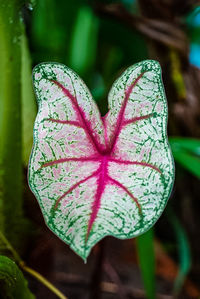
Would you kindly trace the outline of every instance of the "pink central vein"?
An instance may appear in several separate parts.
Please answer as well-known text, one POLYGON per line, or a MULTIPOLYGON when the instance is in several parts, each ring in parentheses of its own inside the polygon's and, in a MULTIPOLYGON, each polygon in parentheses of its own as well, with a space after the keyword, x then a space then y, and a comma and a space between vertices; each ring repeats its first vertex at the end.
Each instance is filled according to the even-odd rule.
POLYGON ((58 198, 55 204, 54 209, 57 209, 60 202, 65 196, 71 192, 81 184, 85 182, 91 178, 98 175, 99 171, 99 168, 98 170, 94 172, 89 176, 88 176, 85 178, 81 180, 68 189, 63 195, 58 198))
POLYGON ((93 224, 97 216, 101 203, 101 198, 103 193, 105 189, 107 179, 108 167, 108 159, 105 155, 102 160, 101 164, 99 168, 99 177, 97 183, 98 184, 94 200, 92 204, 92 211, 89 220, 88 224, 88 228, 86 238, 86 242, 87 240, 89 235, 93 224))
POLYGON ((144 75, 144 71, 143 73, 141 73, 127 89, 125 92, 125 97, 121 108, 117 119, 115 131, 114 130, 113 137, 111 143, 109 152, 111 153, 112 152, 114 148, 119 135, 121 130, 123 119, 124 115, 128 100, 133 89, 136 85, 140 79, 144 75))
POLYGON ((53 82, 60 88, 61 88, 64 94, 71 100, 72 104, 73 105, 75 110, 80 117, 80 118, 82 122, 82 126, 98 153, 102 153, 102 151, 101 146, 93 135, 92 129, 91 129, 89 124, 85 117, 84 112, 78 104, 76 97, 71 94, 69 90, 65 88, 62 84, 54 80, 50 80, 53 82))

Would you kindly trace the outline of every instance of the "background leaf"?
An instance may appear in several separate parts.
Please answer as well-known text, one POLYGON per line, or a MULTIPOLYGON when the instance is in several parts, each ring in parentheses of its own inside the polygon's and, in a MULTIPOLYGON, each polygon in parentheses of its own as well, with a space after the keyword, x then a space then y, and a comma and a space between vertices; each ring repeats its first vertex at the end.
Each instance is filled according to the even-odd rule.
POLYGON ((21 271, 18 267, 15 262, 8 258, 8 257, 0 255, 0 296, 1 298, 12 299, 34 299, 35 297, 30 291, 28 287, 28 284, 21 271))
POLYGON ((33 142, 33 127, 37 110, 35 97, 33 92, 32 79, 32 64, 28 47, 27 39, 23 31, 21 39, 21 56, 22 62, 21 69, 21 88, 22 110, 22 129, 23 151, 23 159, 24 165, 28 165, 30 155, 33 142))
POLYGON ((176 296, 180 291, 183 286, 184 282, 189 271, 191 267, 192 262, 190 248, 189 241, 187 237, 186 233, 183 227, 175 214, 172 209, 173 208, 167 208, 167 212, 168 220, 173 228, 177 242, 178 246, 179 266, 179 272, 176 278, 174 285, 174 292, 176 296))
POLYGON ((97 37, 98 31, 98 18, 94 15, 93 11, 90 7, 86 6, 82 6, 79 10, 76 20, 74 24, 74 28, 72 32, 71 44, 68 63, 71 68, 79 74, 83 78, 92 71, 92 67, 94 63, 96 56, 96 51, 98 36, 97 37))
POLYGON ((140 268, 146 294, 147 299, 154 299, 156 298, 155 277, 155 260, 154 239, 154 232, 152 228, 145 233, 137 238, 136 241, 137 246, 137 250, 139 261, 140 268))
POLYGON ((196 139, 186 138, 175 137, 171 137, 169 140, 175 161, 176 161, 198 178, 200 178, 200 140, 196 139))
POLYGON ((22 25, 20 15, 20 6, 18 1, 9 1, 9 3, 2 1, 0 3, 0 87, 0 229, 17 248, 21 248, 22 244, 21 239, 24 233, 25 223, 23 214, 22 183, 22 129, 21 100, 21 45, 22 25))

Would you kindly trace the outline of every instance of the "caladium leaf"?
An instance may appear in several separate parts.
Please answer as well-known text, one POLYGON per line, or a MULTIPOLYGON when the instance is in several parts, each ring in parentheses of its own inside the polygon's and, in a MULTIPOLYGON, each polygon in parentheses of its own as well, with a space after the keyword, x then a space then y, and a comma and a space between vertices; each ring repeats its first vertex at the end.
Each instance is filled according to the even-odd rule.
POLYGON ((162 83, 160 65, 154 61, 148 60, 139 63, 127 69, 112 87, 108 97, 109 111, 105 117, 101 117, 98 109, 89 91, 82 80, 70 69, 63 65, 56 63, 44 63, 35 67, 33 75, 36 95, 38 100, 39 109, 34 128, 34 143, 29 168, 29 183, 32 190, 39 202, 46 222, 50 229, 84 259, 86 259, 92 247, 101 239, 107 235, 111 235, 122 239, 135 237, 145 232, 157 221, 165 206, 173 184, 174 174, 174 165, 166 134, 167 114, 167 105, 162 83))

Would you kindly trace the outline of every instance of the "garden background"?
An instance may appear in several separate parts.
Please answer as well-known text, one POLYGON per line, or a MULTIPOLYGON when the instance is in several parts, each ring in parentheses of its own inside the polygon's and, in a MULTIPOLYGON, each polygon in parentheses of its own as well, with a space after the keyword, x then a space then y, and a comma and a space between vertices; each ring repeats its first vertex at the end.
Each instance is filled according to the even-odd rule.
POLYGON ((119 1, 53 0, 36 0, 29 2, 18 0, 0 0, 0 255, 0 298, 28 299, 33 298, 105 299, 152 298, 200 298, 200 219, 199 215, 200 209, 200 59, 200 0, 123 0, 119 1), (176 177, 174 187, 166 209, 154 228, 137 239, 124 241, 108 237, 95 246, 86 264, 46 227, 38 204, 28 187, 27 178, 27 167, 32 145, 33 124, 37 111, 36 102, 32 87, 31 75, 33 67, 40 62, 53 61, 64 63, 78 73, 85 81, 96 101, 103 116, 107 111, 107 96, 112 83, 128 67, 144 59, 154 59, 160 61, 169 109, 168 134, 176 166, 176 177))

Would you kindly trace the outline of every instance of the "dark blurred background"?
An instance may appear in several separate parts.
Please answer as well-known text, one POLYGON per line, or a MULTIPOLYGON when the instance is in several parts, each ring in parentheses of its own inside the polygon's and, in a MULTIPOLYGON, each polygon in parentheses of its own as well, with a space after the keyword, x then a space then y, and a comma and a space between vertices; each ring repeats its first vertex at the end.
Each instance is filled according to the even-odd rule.
POLYGON ((21 274, 16 274, 8 261, 0 263, 0 298, 33 298, 29 290, 23 291, 28 285, 35 298, 57 298, 55 294, 28 273, 21 262, 21 258, 30 266, 49 280, 70 299, 96 299, 161 298, 165 299, 176 298, 200 298, 200 196, 200 0, 123 0, 119 1, 101 0, 97 1, 75 0, 35 0, 31 2, 19 0, 0 0, 0 225, 0 254, 12 258, 24 272, 25 278, 21 274), (103 116, 107 111, 107 94, 114 80, 128 67, 139 61, 150 58, 157 60, 161 63, 169 110, 168 133, 176 165, 176 177, 173 191, 166 210, 153 229, 137 239, 123 241, 108 237, 95 246, 86 264, 46 227, 36 200, 30 191, 26 180, 28 161, 32 145, 32 129, 37 110, 36 103, 32 88, 31 77, 32 67, 41 62, 50 61, 62 62, 74 70, 82 77, 92 93, 103 116), (10 246, 11 244, 21 257, 16 256, 10 246), (15 280, 22 281, 16 285, 15 280))

